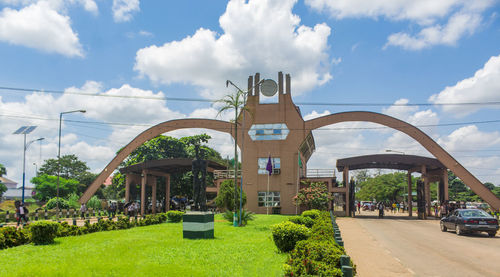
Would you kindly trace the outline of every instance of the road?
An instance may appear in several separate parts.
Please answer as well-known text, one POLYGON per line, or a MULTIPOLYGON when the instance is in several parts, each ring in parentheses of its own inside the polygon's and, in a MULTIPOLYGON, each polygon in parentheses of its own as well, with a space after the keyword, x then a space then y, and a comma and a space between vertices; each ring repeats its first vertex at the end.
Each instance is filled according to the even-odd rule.
POLYGON ((401 214, 393 215, 389 214, 383 219, 378 219, 375 212, 363 212, 360 216, 353 218, 337 218, 337 222, 341 231, 347 253, 353 260, 357 267, 358 276, 477 276, 500 277, 500 233, 493 238, 489 238, 486 233, 459 236, 452 232, 441 232, 439 226, 439 220, 417 220, 401 214))

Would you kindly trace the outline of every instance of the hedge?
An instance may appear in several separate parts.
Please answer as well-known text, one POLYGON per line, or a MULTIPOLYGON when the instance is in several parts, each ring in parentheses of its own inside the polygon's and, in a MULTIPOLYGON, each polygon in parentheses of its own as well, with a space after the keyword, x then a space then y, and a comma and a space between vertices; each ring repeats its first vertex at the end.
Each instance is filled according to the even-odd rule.
POLYGON ((4 227, 0 228, 0 249, 17 246, 29 243, 33 241, 35 245, 52 243, 55 237, 59 237, 74 236, 97 232, 132 228, 136 226, 144 226, 158 224, 166 222, 168 215, 164 214, 148 215, 143 219, 130 221, 130 218, 119 216, 117 221, 109 220, 99 220, 98 222, 91 224, 87 220, 84 226, 80 227, 74 225, 70 225, 66 222, 59 223, 51 221, 39 221, 29 224, 23 229, 17 229, 14 227, 4 227))
POLYGON ((313 227, 314 221, 312 218, 304 216, 292 216, 287 220, 297 224, 303 225, 309 228, 313 227))
MULTIPOLYGON (((284 276, 342 276, 340 261, 340 256, 346 254, 344 248, 336 243, 334 237, 334 232, 330 216, 328 212, 316 210, 310 210, 302 213, 302 217, 314 218, 312 227, 310 230, 310 234, 306 240, 298 240, 290 252, 287 263, 284 266, 284 276)), ((351 260, 351 265, 355 274, 357 269, 351 260)), ((296 217, 292 217, 292 220, 301 221, 296 217)), ((295 224, 289 221, 284 223, 295 224)))
POLYGON ((28 225, 31 232, 32 240, 35 245, 39 245, 50 244, 54 242, 54 238, 57 236, 60 223, 49 221, 38 221, 28 225))
POLYGON ((294 249, 295 245, 298 241, 307 239, 310 234, 310 229, 302 225, 296 224, 289 221, 284 221, 286 222, 279 223, 271 226, 272 234, 274 242, 278 249, 282 252, 288 252, 294 249))
POLYGON ((173 223, 180 222, 181 222, 183 217, 184 212, 180 211, 168 211, 166 214, 167 217, 170 222, 175 222, 173 223))
POLYGON ((313 209, 309 210, 303 211, 301 215, 305 217, 309 217, 314 220, 319 217, 320 217, 321 213, 321 211, 316 209, 313 209))

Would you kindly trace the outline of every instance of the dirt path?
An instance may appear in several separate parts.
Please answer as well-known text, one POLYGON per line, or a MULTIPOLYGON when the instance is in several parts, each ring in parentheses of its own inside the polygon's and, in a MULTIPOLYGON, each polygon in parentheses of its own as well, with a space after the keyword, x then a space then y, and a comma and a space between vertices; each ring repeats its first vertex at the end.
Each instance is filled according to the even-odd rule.
POLYGON ((389 215, 384 219, 377 219, 374 213, 365 214, 355 218, 338 218, 337 221, 340 228, 347 252, 356 263, 359 276, 496 276, 500 276, 500 238, 498 234, 495 238, 488 238, 486 234, 459 236, 452 232, 440 232, 438 220, 428 220, 424 221, 409 219, 401 214, 395 215, 389 215))

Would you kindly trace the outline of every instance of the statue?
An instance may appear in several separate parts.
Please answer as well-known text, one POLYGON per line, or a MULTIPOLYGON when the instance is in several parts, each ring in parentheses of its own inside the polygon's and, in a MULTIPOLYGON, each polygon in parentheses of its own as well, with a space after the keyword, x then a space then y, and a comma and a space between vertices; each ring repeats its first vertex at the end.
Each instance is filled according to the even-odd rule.
POLYGON ((193 210, 200 211, 207 211, 206 200, 206 184, 207 164, 206 160, 201 159, 202 152, 200 156, 200 149, 199 145, 195 145, 196 159, 192 163, 193 182, 194 196, 194 206, 193 210))

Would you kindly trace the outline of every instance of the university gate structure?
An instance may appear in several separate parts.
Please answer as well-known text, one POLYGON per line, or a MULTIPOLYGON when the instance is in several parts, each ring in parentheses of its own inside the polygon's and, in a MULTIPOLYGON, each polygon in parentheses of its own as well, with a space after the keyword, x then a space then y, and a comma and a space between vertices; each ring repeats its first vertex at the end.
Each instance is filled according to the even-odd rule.
MULTIPOLYGON (((433 155, 445 168, 451 171, 458 177, 474 192, 496 210, 500 210, 500 200, 474 176, 431 138, 415 126, 390 116, 378 113, 361 111, 336 113, 305 121, 302 116, 299 107, 293 103, 291 95, 291 79, 289 74, 284 75, 279 71, 277 85, 278 103, 261 103, 261 81, 259 73, 249 77, 246 107, 240 114, 237 121, 239 131, 235 133, 234 123, 210 119, 183 119, 167 121, 154 126, 141 133, 123 148, 107 165, 79 199, 81 203, 87 202, 105 180, 133 150, 147 141, 167 132, 180 129, 193 128, 208 129, 226 133, 238 138, 238 145, 241 150, 242 174, 242 186, 247 196, 246 208, 257 213, 267 213, 269 206, 274 207, 274 211, 284 214, 295 214, 297 210, 292 201, 299 188, 301 180, 326 181, 331 192, 349 194, 349 186, 341 187, 333 187, 333 176, 308 176, 307 162, 315 150, 315 144, 312 131, 322 127, 342 122, 362 121, 376 123, 402 132, 414 139, 433 155), (267 176, 266 163, 271 156, 273 166, 272 175, 267 176)), ((427 173, 425 168, 421 168, 424 179, 427 173)), ((345 213, 350 214, 349 206, 347 202, 345 213)), ((145 180, 144 185, 148 185, 145 180)))

